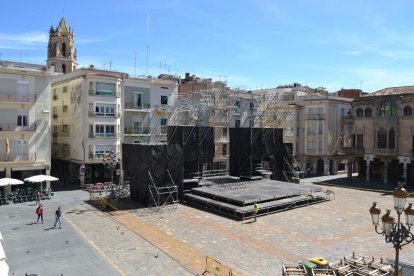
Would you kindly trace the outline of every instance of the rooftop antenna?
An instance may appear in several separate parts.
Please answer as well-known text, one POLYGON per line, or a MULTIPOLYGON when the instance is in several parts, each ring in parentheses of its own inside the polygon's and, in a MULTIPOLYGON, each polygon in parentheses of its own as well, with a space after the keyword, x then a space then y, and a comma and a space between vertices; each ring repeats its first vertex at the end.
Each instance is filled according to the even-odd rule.
POLYGON ((136 62, 137 52, 134 53, 135 59, 134 63, 135 61, 134 67, 134 71, 135 79, 137 77, 136 72, 136 62))
POLYGON ((20 58, 20 63, 22 63, 22 59, 23 53, 21 52, 19 52, 18 55, 20 58))
POLYGON ((149 52, 149 30, 150 18, 148 13, 147 15, 147 40, 146 55, 147 53, 146 60, 146 73, 147 77, 149 75, 148 72, 148 64, 149 56, 148 58, 149 52))
POLYGON ((111 72, 112 63, 110 58, 109 65, 109 69, 111 72))

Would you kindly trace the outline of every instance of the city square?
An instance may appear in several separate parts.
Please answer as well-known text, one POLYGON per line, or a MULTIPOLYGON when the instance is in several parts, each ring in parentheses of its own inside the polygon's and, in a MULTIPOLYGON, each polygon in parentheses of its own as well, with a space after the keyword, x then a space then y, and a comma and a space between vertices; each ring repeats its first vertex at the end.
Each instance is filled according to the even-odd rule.
MULTIPOLYGON (((376 234, 368 211, 373 201, 377 201, 382 209, 393 207, 392 195, 386 193, 337 187, 320 186, 336 192, 334 200, 259 217, 256 223, 251 220, 238 221, 180 204, 157 211, 146 208, 141 208, 118 211, 103 211, 95 205, 90 205, 88 192, 78 190, 56 192, 54 198, 43 202, 46 210, 45 223, 32 225, 35 217, 33 204, 15 204, 0 207, 0 216, 2 223, 3 246, 8 258, 11 273, 20 274, 57 275, 154 275, 165 274, 167 270, 169 275, 193 275, 202 274, 205 269, 205 258, 208 256, 230 268, 235 275, 281 275, 283 263, 292 263, 321 256, 331 262, 336 262, 354 252, 362 256, 389 259, 394 259, 395 251, 381 236, 376 234), (63 207, 63 226, 61 230, 57 229, 48 230, 52 225, 52 213, 58 204, 63 207)), ((414 248, 412 244, 402 248, 400 260, 407 263, 414 263, 414 248)))

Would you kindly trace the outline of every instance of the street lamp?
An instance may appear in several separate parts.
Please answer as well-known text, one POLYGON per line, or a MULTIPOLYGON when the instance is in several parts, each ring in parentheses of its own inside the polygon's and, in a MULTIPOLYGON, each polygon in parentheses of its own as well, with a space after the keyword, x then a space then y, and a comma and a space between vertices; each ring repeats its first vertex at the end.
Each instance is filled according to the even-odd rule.
POLYGON ((399 186, 393 191, 394 203, 394 208, 397 214, 397 222, 395 222, 395 218, 390 215, 391 211, 390 209, 386 210, 386 214, 381 217, 382 225, 382 229, 378 231, 379 218, 381 211, 376 205, 377 203, 373 201, 373 205, 369 210, 371 215, 373 226, 374 224, 376 233, 385 236, 386 243, 392 243, 396 251, 395 260, 394 275, 398 275, 399 265, 399 250, 401 250, 404 245, 411 243, 414 239, 414 235, 410 231, 414 223, 414 210, 412 207, 413 203, 409 203, 408 207, 405 208, 406 199, 408 195, 407 191, 403 188, 404 182, 399 182, 399 186), (400 217, 403 212, 405 213, 406 223, 401 222, 400 217))
POLYGON ((118 159, 115 152, 112 149, 109 153, 105 153, 102 160, 104 167, 106 167, 110 169, 111 173, 111 179, 112 189, 112 193, 114 192, 113 173, 113 171, 116 167, 118 163, 119 160, 118 159))

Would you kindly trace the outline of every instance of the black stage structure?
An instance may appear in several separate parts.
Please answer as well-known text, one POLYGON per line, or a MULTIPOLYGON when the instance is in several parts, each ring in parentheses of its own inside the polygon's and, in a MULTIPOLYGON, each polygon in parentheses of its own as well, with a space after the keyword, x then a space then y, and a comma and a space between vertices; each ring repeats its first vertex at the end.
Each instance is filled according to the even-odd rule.
POLYGON ((283 129, 261 128, 230 128, 230 166, 229 175, 222 177, 212 176, 207 172, 203 171, 207 164, 212 163, 215 153, 214 128, 210 127, 184 126, 167 126, 167 143, 159 144, 122 144, 124 170, 130 178, 130 195, 133 200, 142 204, 150 206, 159 206, 180 201, 199 206, 236 218, 243 219, 252 216, 252 207, 255 201, 260 205, 260 214, 273 212, 330 199, 331 195, 313 186, 307 186, 283 182, 289 179, 284 172, 291 168, 292 160, 292 149, 291 144, 283 144, 283 129))

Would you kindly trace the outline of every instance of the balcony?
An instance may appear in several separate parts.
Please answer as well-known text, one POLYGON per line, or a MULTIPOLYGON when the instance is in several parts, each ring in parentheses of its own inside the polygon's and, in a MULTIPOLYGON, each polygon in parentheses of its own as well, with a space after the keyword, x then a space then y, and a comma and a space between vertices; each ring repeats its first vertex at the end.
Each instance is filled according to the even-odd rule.
POLYGON ((11 153, 8 155, 4 153, 0 154, 0 161, 10 162, 23 161, 36 161, 36 153, 32 153, 16 154, 11 153))
POLYGON ((346 116, 341 119, 341 123, 342 125, 349 124, 353 124, 354 122, 354 117, 352 116, 346 116))
POLYGON ((58 96, 57 95, 53 95, 53 100, 58 100, 58 96))
POLYGON ((98 90, 90 89, 89 91, 89 95, 94 96, 114 97, 120 97, 121 95, 121 93, 120 92, 116 92, 108 90, 98 90))
POLYGON ((323 153, 323 151, 321 150, 311 148, 307 148, 309 149, 306 149, 306 154, 311 155, 322 155, 323 153))
POLYGON ((325 114, 307 114, 307 120, 325 120, 325 114))
POLYGON ((17 124, 13 124, 3 123, 1 124, 0 125, 0 131, 10 131, 14 132, 19 131, 24 131, 31 132, 36 131, 36 124, 32 124, 31 126, 18 126, 17 124))
POLYGON ((57 138, 58 136, 58 132, 52 132, 52 136, 53 138, 57 138))
POLYGON ((27 103, 34 103, 36 100, 36 95, 34 94, 26 94, 16 93, 0 92, 0 102, 15 102, 22 103, 20 102, 27 103))
POLYGON ((120 134, 118 133, 93 133, 89 132, 88 135, 89 138, 96 138, 113 139, 120 138, 120 134))
POLYGON ((51 116, 53 116, 53 119, 57 119, 58 117, 58 115, 59 114, 55 113, 51 116))
POLYGON ((143 127, 141 128, 125 128, 124 131, 125 135, 145 135, 150 134, 150 127, 143 127))
POLYGON ((397 149, 386 149, 378 148, 374 148, 374 153, 375 155, 386 156, 397 156, 398 152, 397 149))
POLYGON ((118 118, 122 115, 121 114, 120 112, 116 113, 102 113, 96 112, 93 110, 89 110, 88 112, 88 116, 91 117, 97 117, 118 118))
POLYGON ((347 154, 359 155, 363 155, 365 152, 365 148, 363 147, 344 147, 343 146, 342 151, 347 154))
POLYGON ((137 103, 129 102, 125 102, 124 106, 126 106, 123 108, 133 110, 142 110, 146 111, 150 108, 150 104, 144 104, 141 106, 135 104, 137 103))

